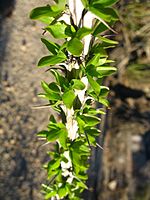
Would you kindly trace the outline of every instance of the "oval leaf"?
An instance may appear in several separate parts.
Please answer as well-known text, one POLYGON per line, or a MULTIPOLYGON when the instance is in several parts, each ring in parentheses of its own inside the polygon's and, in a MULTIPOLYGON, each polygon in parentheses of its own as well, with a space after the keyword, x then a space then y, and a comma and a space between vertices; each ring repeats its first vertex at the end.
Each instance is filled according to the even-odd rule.
POLYGON ((80 56, 83 50, 83 44, 78 38, 74 38, 68 42, 67 49, 69 52, 75 56, 80 56))
POLYGON ((99 84, 98 84, 96 80, 95 80, 89 75, 87 75, 88 79, 89 82, 96 95, 99 96, 100 92, 101 89, 99 84))
POLYGON ((57 54, 59 50, 60 46, 59 45, 52 42, 44 38, 41 38, 41 40, 45 45, 49 51, 53 54, 57 54))
POLYGON ((86 123, 87 126, 94 126, 100 123, 100 118, 98 118, 98 117, 85 114, 84 113, 81 117, 86 123))
POLYGON ((82 90, 85 88, 85 84, 81 81, 76 79, 74 79, 70 82, 72 83, 72 87, 73 89, 82 90))
POLYGON ((40 61, 38 63, 38 67, 43 67, 53 65, 58 64, 66 60, 66 57, 64 53, 60 52, 60 53, 56 55, 46 56, 40 59, 40 61))
POLYGON ((88 35, 92 33, 92 29, 85 27, 83 27, 79 29, 76 34, 76 37, 80 40, 87 35, 88 35))
POLYGON ((113 40, 107 39, 109 38, 99 36, 98 38, 102 41, 109 44, 118 44, 118 42, 113 40))
POLYGON ((74 100, 76 96, 75 95, 73 91, 74 90, 70 90, 66 92, 62 95, 62 99, 67 108, 71 108, 73 105, 74 100))
POLYGON ((108 22, 113 21, 114 21, 118 20, 118 16, 115 10, 111 8, 105 8, 100 4, 95 4, 91 6, 90 6, 89 10, 98 17, 108 22))
POLYGON ((49 17, 54 17, 58 15, 59 13, 60 15, 61 10, 55 10, 55 11, 52 9, 54 8, 48 5, 43 7, 38 7, 32 10, 30 14, 30 18, 33 19, 39 19, 46 16, 49 17))
POLYGON ((109 6, 114 4, 120 0, 93 0, 92 3, 93 4, 97 3, 102 4, 105 8, 105 6, 109 6))
POLYGON ((53 25, 49 25, 51 26, 46 27, 46 30, 50 32, 54 38, 59 39, 70 37, 66 34, 67 23, 66 25, 64 22, 58 22, 53 25))
POLYGON ((99 73, 99 77, 102 77, 110 75, 116 72, 118 70, 114 67, 108 67, 110 66, 106 67, 108 66, 100 66, 102 67, 97 67, 96 71, 99 73))

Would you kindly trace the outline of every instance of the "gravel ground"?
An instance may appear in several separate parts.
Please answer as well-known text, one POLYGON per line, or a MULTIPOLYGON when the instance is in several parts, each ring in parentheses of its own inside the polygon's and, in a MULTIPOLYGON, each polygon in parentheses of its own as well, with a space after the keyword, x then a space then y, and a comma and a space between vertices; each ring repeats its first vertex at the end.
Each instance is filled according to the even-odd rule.
POLYGON ((31 21, 28 17, 30 10, 39 5, 44 5, 50 1, 46 0, 34 0, 30 1, 22 0, 21 1, 17 0, 14 11, 11 16, 5 19, 1 19, 0 30, 0 72, 1 76, 0 95, 0 157, 0 200, 41 200, 43 198, 40 192, 40 183, 44 180, 45 176, 44 170, 41 170, 42 164, 46 159, 46 148, 39 147, 41 144, 36 137, 36 133, 45 127, 48 121, 49 111, 43 110, 33 110, 31 106, 42 104, 41 100, 37 98, 37 94, 40 90, 40 82, 42 79, 50 80, 49 74, 45 74, 43 69, 38 69, 35 67, 38 59, 47 52, 46 50, 42 45, 40 41, 41 32, 42 25, 34 21, 31 21))

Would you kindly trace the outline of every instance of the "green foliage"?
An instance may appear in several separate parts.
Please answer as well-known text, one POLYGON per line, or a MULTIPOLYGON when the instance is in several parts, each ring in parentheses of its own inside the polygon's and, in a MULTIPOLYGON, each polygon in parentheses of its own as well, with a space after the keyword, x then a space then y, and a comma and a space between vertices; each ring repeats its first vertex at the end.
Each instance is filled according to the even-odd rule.
POLYGON ((105 7, 109 6, 117 2, 119 0, 93 0, 93 4, 99 3, 100 4, 105 7))
POLYGON ((54 38, 55 43, 44 37, 40 38, 42 42, 48 50, 48 55, 40 59, 38 63, 38 67, 49 67, 47 71, 53 75, 55 81, 50 83, 43 81, 41 83, 43 91, 39 96, 47 99, 49 104, 60 116, 59 122, 51 115, 47 129, 38 133, 38 137, 44 138, 46 142, 55 142, 55 150, 48 153, 50 160, 44 167, 47 171, 48 184, 43 184, 43 191, 45 195, 45 199, 50 199, 52 196, 55 199, 62 199, 79 200, 82 191, 89 188, 86 185, 87 175, 87 171, 89 167, 88 161, 91 154, 91 147, 96 147, 96 138, 100 133, 98 126, 101 120, 100 115, 106 113, 101 109, 94 108, 94 103, 98 102, 102 105, 108 107, 109 103, 107 99, 109 88, 102 85, 103 79, 116 71, 116 68, 109 65, 114 61, 108 60, 106 49, 116 46, 117 42, 103 35, 107 29, 113 30, 110 27, 118 18, 117 12, 110 6, 118 1, 116 0, 81 0, 83 7, 83 11, 78 22, 73 18, 73 14, 66 0, 55 0, 55 4, 51 6, 49 5, 33 9, 30 15, 30 19, 38 19, 47 25, 44 28, 45 32, 54 38), (93 22, 91 27, 84 26, 84 17, 91 13, 89 21, 93 15, 93 22), (67 21, 64 16, 69 16, 67 21))
POLYGON ((76 56, 80 56, 83 50, 83 46, 82 42, 78 39, 76 38, 74 38, 70 40, 67 45, 67 49, 72 55, 76 56))
POLYGON ((101 5, 103 4, 94 4, 92 5, 91 5, 89 9, 92 13, 96 15, 100 18, 108 22, 117 20, 118 18, 118 16, 115 10, 111 8, 106 8, 101 5))
POLYGON ((67 59, 65 54, 64 53, 60 51, 58 54, 54 55, 46 56, 40 59, 38 65, 38 67, 43 67, 53 65, 59 64, 61 62, 65 61, 67 59))
POLYGON ((63 93, 62 98, 63 102, 66 107, 71 109, 71 108, 73 105, 74 100, 76 96, 75 95, 73 90, 71 90, 73 89, 69 90, 63 93))

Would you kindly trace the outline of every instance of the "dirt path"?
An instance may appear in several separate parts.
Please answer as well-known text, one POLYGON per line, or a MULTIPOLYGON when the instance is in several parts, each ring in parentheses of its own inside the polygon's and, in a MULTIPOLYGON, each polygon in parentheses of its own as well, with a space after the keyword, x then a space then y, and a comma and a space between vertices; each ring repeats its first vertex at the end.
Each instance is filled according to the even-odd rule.
POLYGON ((38 69, 35 67, 38 59, 47 52, 40 42, 41 27, 39 27, 39 23, 34 22, 28 19, 28 15, 31 9, 39 5, 44 5, 50 1, 46 0, 34 0, 30 1, 22 0, 16 2, 15 9, 11 17, 1 20, 0 47, 0 72, 1 76, 0 99, 0 153, 1 157, 0 166, 0 200, 39 200, 43 199, 40 193, 39 186, 45 175, 43 170, 41 170, 42 163, 45 161, 45 148, 40 148, 40 143, 36 137, 36 132, 42 129, 48 121, 48 111, 38 110, 34 110, 31 108, 33 105, 41 103, 39 98, 37 98, 37 94, 40 90, 40 79, 49 79, 48 74, 45 74, 43 69, 38 69))

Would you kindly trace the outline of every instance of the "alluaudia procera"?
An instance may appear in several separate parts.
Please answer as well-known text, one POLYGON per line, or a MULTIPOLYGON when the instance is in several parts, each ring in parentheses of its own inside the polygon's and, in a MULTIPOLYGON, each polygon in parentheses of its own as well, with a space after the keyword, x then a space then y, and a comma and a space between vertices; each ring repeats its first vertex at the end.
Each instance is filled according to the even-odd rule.
POLYGON ((54 4, 36 8, 31 11, 30 18, 34 20, 39 20, 46 24, 44 28, 43 36, 41 40, 48 49, 48 55, 40 59, 37 66, 41 68, 47 67, 47 73, 51 73, 54 77, 55 81, 48 83, 42 80, 41 85, 44 91, 38 95, 48 100, 47 106, 53 108, 59 116, 59 118, 51 116, 46 130, 39 132, 38 136, 45 139, 45 143, 55 142, 54 151, 47 154, 50 156, 50 161, 44 165, 47 172, 47 184, 43 184, 43 191, 45 195, 45 199, 57 200, 62 199, 67 199, 76 200, 81 199, 81 194, 84 189, 88 189, 86 182, 88 178, 87 173, 89 166, 89 160, 91 153, 91 148, 98 146, 96 139, 100 133, 99 127, 100 119, 100 115, 105 114, 103 106, 108 107, 109 103, 107 99, 109 88, 103 85, 104 78, 116 72, 116 68, 111 65, 113 61, 109 60, 105 49, 113 47, 118 43, 110 38, 115 32, 112 27, 114 23, 119 17, 113 7, 117 0, 55 0, 54 4), (96 108, 95 103, 99 102, 102 108, 96 108), (48 39, 50 34, 55 40, 52 41, 48 39), (109 36, 105 34, 109 30, 109 36))

